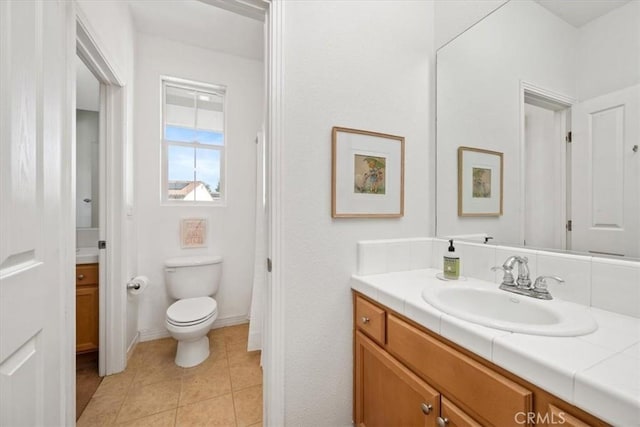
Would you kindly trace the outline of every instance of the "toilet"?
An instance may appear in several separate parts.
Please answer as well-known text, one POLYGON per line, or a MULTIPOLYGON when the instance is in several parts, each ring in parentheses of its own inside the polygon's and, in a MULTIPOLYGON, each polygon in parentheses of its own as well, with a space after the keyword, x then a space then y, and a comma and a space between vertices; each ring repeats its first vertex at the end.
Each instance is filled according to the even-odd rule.
POLYGON ((222 258, 218 256, 173 257, 165 261, 165 278, 168 295, 176 301, 166 310, 166 327, 172 337, 178 341, 177 351, 175 359, 176 365, 183 367, 193 367, 205 361, 210 355, 209 342, 207 334, 217 317, 217 302, 212 296, 217 293, 219 286, 222 269, 222 258))

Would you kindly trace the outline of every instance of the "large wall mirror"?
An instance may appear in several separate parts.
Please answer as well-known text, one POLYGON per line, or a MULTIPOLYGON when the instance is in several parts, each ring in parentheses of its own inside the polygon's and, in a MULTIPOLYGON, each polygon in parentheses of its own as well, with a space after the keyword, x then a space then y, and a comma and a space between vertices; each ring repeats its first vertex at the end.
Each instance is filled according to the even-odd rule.
POLYGON ((100 83, 80 58, 76 56, 76 203, 76 228, 97 228, 99 224, 99 150, 100 83))
POLYGON ((511 0, 440 49, 437 58, 437 236, 476 239, 492 237, 492 243, 634 258, 640 258, 640 84, 640 1, 609 1, 511 0), (502 210, 487 213, 470 209, 471 214, 461 215, 458 208, 461 199, 482 206, 483 199, 502 197, 502 210), (503 165, 490 164, 485 160, 491 156, 477 156, 459 164, 460 146, 501 153, 503 165), (502 174, 502 186, 487 178, 502 174))

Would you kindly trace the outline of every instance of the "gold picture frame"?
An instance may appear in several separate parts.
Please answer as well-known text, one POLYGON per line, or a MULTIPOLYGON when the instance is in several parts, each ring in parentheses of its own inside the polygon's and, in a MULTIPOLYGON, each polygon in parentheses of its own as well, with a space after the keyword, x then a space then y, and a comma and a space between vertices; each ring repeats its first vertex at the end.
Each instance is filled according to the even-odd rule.
POLYGON ((331 202, 333 218, 389 218, 402 217, 404 213, 404 137, 375 132, 341 127, 332 127, 332 197, 331 202))
POLYGON ((503 215, 503 153, 484 149, 460 146, 458 150, 458 217, 476 217, 499 216, 503 215))

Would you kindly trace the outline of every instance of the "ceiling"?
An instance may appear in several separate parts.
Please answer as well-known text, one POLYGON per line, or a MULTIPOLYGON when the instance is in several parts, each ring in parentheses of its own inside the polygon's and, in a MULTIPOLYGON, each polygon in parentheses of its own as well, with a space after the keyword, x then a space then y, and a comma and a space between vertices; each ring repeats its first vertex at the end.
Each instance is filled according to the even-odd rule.
POLYGON ((629 2, 631 0, 535 0, 542 6, 573 26, 578 28, 595 19, 606 14, 615 9, 629 2))
POLYGON ((146 34, 165 38, 186 44, 206 49, 256 60, 263 60, 263 42, 264 22, 254 19, 195 0, 129 0, 130 7, 137 31, 146 34))
POLYGON ((99 91, 100 83, 80 58, 76 54, 76 108, 81 110, 94 111, 99 111, 99 91))

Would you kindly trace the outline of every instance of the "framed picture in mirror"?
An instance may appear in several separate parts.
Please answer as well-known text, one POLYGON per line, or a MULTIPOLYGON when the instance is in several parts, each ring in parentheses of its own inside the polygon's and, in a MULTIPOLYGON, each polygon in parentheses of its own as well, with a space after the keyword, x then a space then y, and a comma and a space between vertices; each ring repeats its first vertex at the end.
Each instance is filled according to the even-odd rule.
POLYGON ((402 217, 404 210, 404 137, 348 128, 334 127, 332 131, 332 217, 402 217))
POLYGON ((503 214, 503 153, 484 149, 460 146, 458 150, 458 215, 462 217, 469 216, 499 216, 503 214))

